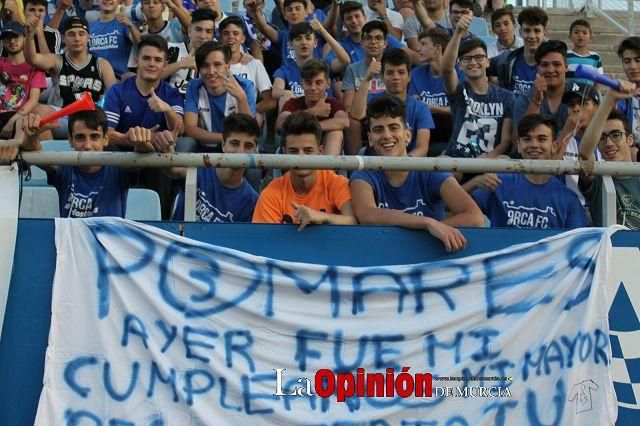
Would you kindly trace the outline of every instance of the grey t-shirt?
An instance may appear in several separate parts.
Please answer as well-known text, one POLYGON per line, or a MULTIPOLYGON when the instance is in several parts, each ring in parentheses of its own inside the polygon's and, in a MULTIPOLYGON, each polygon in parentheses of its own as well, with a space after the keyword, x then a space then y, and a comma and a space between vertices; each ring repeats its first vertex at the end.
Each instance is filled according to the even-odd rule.
MULTIPOLYGON (((613 178, 616 194, 616 223, 627 227, 633 230, 640 230, 640 177, 635 176, 625 179, 621 179, 613 178)), ((602 193, 604 192, 603 176, 597 176, 585 190, 584 194, 588 202, 592 219, 595 226, 603 226, 603 214, 601 202, 602 193)))
MULTIPOLYGON (((417 39, 422 30, 422 27, 418 19, 414 14, 405 20, 404 39, 416 38, 417 39)), ((450 20, 449 14, 445 12, 440 20, 436 24, 446 29, 453 28, 450 20)))
MULTIPOLYGON (((352 90, 356 91, 360 87, 361 83, 365 76, 368 68, 364 59, 363 61, 353 63, 348 66, 345 72, 343 80, 342 91, 352 90)), ((386 90, 385 86, 382 80, 381 76, 376 76, 371 81, 369 87, 369 94, 375 94, 383 92, 386 90)))

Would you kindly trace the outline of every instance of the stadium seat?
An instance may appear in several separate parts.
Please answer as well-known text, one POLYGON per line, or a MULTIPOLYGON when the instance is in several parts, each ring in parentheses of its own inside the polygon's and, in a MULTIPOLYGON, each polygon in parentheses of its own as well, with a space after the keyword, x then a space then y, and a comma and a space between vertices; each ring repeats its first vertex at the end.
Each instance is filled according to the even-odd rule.
POLYGON ((30 218, 49 219, 59 217, 58 193, 54 187, 45 186, 39 187, 23 187, 22 195, 19 213, 19 218, 30 218))
POLYGON ((480 39, 487 45, 496 41, 498 37, 496 36, 488 35, 486 36, 479 36, 480 39))
POLYGON ((143 221, 157 221, 161 220, 161 209, 159 196, 155 191, 147 189, 133 188, 129 190, 127 200, 126 212, 125 219, 143 221))
POLYGON ((46 172, 40 168, 34 165, 30 165, 31 175, 31 179, 27 181, 28 180, 23 180, 23 185, 26 187, 41 187, 48 186, 46 172))
POLYGON ((73 151, 73 149, 70 145, 68 140, 47 140, 41 142, 42 150, 52 152, 58 152, 73 151))
POLYGON ((489 34, 487 21, 483 18, 473 17, 469 31, 473 33, 479 37, 488 36, 489 34))

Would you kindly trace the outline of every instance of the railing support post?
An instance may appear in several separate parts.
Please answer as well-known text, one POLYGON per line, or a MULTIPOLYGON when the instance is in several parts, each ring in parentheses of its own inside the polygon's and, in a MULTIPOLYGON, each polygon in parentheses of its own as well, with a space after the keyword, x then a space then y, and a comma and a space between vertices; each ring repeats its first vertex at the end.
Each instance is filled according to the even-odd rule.
POLYGON ((194 222, 196 221, 196 214, 195 210, 196 198, 197 169, 197 168, 192 167, 187 168, 187 173, 185 183, 185 190, 184 219, 185 221, 194 222))
POLYGON ((601 198, 603 217, 603 222, 602 226, 607 227, 611 226, 616 224, 617 220, 616 209, 616 193, 614 184, 613 180, 611 176, 603 176, 603 185, 602 200, 601 198))

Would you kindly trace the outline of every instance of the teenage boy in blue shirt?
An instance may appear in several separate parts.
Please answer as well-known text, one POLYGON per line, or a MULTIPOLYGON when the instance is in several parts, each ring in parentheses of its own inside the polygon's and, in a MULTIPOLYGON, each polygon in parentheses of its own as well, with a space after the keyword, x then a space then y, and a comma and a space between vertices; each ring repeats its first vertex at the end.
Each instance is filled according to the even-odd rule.
MULTIPOLYGON (((421 56, 425 64, 413 69, 411 73, 411 79, 408 90, 408 96, 417 98, 428 106, 432 114, 435 126, 431 133, 429 155, 439 155, 444 151, 451 135, 452 129, 452 119, 451 110, 442 75, 442 60, 443 54, 451 38, 448 31, 438 28, 431 28, 419 34, 421 56)), ((460 81, 466 80, 463 72, 456 66, 456 72, 460 81)))
MULTIPOLYGON (((488 174, 474 177, 463 186, 473 197, 483 212, 489 218, 492 227, 535 228, 535 229, 574 228, 588 226, 588 221, 581 203, 577 195, 558 179, 551 175, 519 174, 497 174, 494 185, 486 185, 488 174)), ((554 160, 557 144, 555 140, 556 128, 555 120, 550 116, 535 114, 525 116, 518 125, 519 140, 517 142, 518 151, 524 160, 554 160)))
MULTIPOLYGON (((268 24, 262 10, 258 9, 258 3, 254 0, 249 2, 245 2, 245 7, 247 7, 247 12, 255 25, 256 29, 266 36, 272 43, 272 48, 280 52, 282 65, 296 62, 296 54, 292 45, 292 40, 289 36, 289 30, 277 30, 268 24)), ((285 0, 283 4, 284 14, 284 18, 290 28, 297 24, 304 23, 308 14, 308 7, 307 0, 285 0)), ((313 56, 320 58, 323 56, 323 39, 314 46, 313 56)))
MULTIPOLYGON (((211 222, 251 222, 258 195, 252 187, 244 177, 245 168, 198 168, 197 177, 196 200, 196 221, 211 222)), ((223 140, 222 149, 223 153, 240 154, 256 154, 261 131, 255 118, 249 115, 238 113, 234 113, 225 118, 223 124, 223 140)), ((185 193, 183 188, 176 201, 176 206, 172 220, 184 220, 185 193)), ((164 171, 173 178, 182 179, 186 178, 187 168, 175 167, 164 171)), ((166 152, 175 152, 171 145, 166 152)))
POLYGON ((166 41, 158 35, 147 35, 142 37, 138 47, 136 59, 138 67, 136 77, 129 78, 110 87, 105 94, 104 108, 109 120, 109 136, 113 145, 125 150, 130 149, 130 142, 127 129, 137 126, 152 130, 153 142, 156 149, 161 150, 176 141, 176 129, 182 129, 183 102, 179 92, 168 83, 160 79, 167 62, 168 46, 166 41))
POLYGON ((116 76, 119 80, 124 73, 128 72, 128 62, 132 46, 139 43, 141 35, 138 29, 124 13, 123 11, 118 11, 119 6, 117 0, 98 0, 98 5, 100 9, 100 15, 98 20, 89 24, 89 33, 91 34, 89 46, 90 52, 107 60, 113 67, 116 76))
POLYGON ((355 120, 361 120, 365 118, 368 107, 366 102, 374 99, 376 95, 368 96, 368 88, 369 82, 377 72, 378 65, 386 88, 385 93, 396 97, 406 104, 407 125, 412 137, 407 148, 410 156, 421 157, 426 156, 428 152, 430 139, 430 129, 435 127, 429 108, 425 104, 414 98, 407 95, 407 90, 410 79, 410 59, 406 53, 399 49, 389 49, 383 54, 381 64, 372 61, 362 83, 357 91, 350 109, 351 117, 355 120))
POLYGON ((288 33, 292 46, 296 54, 296 58, 294 62, 289 62, 283 61, 282 65, 274 74, 274 81, 272 91, 273 98, 278 100, 279 110, 281 110, 284 103, 293 97, 300 97, 304 94, 302 88, 300 70, 303 65, 310 59, 314 57, 322 58, 314 54, 314 46, 317 46, 318 41, 317 32, 325 33, 338 58, 348 64, 350 61, 349 57, 343 47, 338 44, 320 25, 318 21, 314 19, 309 23, 304 23, 293 25, 288 33))
MULTIPOLYGON (((425 230, 442 241, 448 253, 465 248, 466 240, 460 231, 452 226, 482 226, 483 222, 482 214, 469 195, 462 188, 449 172, 368 171, 357 171, 350 177, 353 211, 360 224, 377 225, 393 225, 413 229, 425 230), (452 213, 446 219, 444 212, 445 207, 452 213)), ((411 137, 411 131, 406 126, 407 117, 404 103, 395 96, 379 96, 367 106, 367 119, 369 126, 369 141, 378 156, 407 157, 407 145, 411 137)))
POLYGON ((544 41, 548 34, 547 28, 548 16, 545 11, 538 7, 525 7, 518 15, 517 19, 520 26, 520 34, 524 42, 524 46, 512 51, 506 51, 496 57, 492 58, 488 73, 493 83, 512 91, 515 95, 526 94, 532 86, 536 76, 537 68, 535 57, 535 52, 544 41))
MULTIPOLYGON (((124 217, 126 212, 126 203, 129 187, 136 183, 136 171, 114 166, 46 166, 42 167, 47 173, 49 184, 55 186, 58 192, 60 217, 83 218, 102 216, 111 216, 124 217)), ((109 144, 107 116, 102 109, 98 108, 94 111, 80 111, 69 116, 68 125, 69 143, 76 152, 100 152, 109 144)), ((40 127, 40 117, 34 113, 25 118, 23 139, 21 149, 27 151, 41 151, 40 134, 54 127, 57 123, 40 127)), ((128 132, 133 145, 148 143, 152 136, 148 130, 138 127, 132 127, 128 132)), ((3 152, 0 159, 11 160, 17 155, 17 149, 11 153, 3 152)))
POLYGON ((454 157, 476 157, 482 155, 491 158, 508 152, 511 144, 514 97, 511 92, 489 83, 486 72, 489 61, 487 55, 486 45, 480 40, 469 40, 459 48, 459 40, 471 23, 471 17, 463 16, 459 20, 451 41, 445 51, 443 58, 442 74, 451 107, 453 119, 453 131, 445 154, 454 157), (456 56, 459 60, 467 81, 460 81, 455 68, 456 56))
POLYGON ((255 117, 256 100, 255 89, 253 82, 232 74, 229 65, 231 54, 230 47, 218 41, 213 41, 203 44, 196 52, 196 64, 200 77, 190 80, 185 99, 185 134, 193 138, 199 142, 196 150, 200 152, 220 152, 223 135, 223 121, 225 117, 234 112, 243 113, 255 117))

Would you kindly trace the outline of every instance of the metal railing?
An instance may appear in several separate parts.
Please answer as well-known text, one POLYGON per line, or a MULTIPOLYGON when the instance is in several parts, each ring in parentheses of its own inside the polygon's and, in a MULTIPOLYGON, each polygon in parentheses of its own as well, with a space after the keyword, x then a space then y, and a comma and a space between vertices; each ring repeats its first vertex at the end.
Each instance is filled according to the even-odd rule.
POLYGON ((640 0, 517 0, 515 4, 522 7, 527 6, 538 6, 546 10, 564 10, 572 12, 584 11, 588 14, 594 14, 603 18, 617 30, 627 35, 635 35, 639 28, 636 22, 640 17, 640 0))
POLYGON ((197 167, 234 167, 269 169, 327 169, 331 170, 448 171, 466 173, 517 173, 559 175, 563 174, 576 175, 604 175, 604 192, 602 202, 604 215, 603 221, 606 226, 616 224, 616 196, 612 176, 640 176, 640 164, 629 162, 600 162, 545 160, 471 159, 440 157, 430 158, 357 156, 333 156, 317 155, 309 156, 262 154, 147 154, 102 152, 23 152, 22 157, 26 163, 40 166, 55 165, 87 166, 92 165, 108 165, 132 167, 188 167, 185 185, 185 204, 184 221, 195 221, 196 188, 197 167))
POLYGON ((623 33, 630 36, 635 35, 638 28, 635 20, 640 19, 640 0, 586 0, 587 11, 591 11, 600 16, 623 33))

